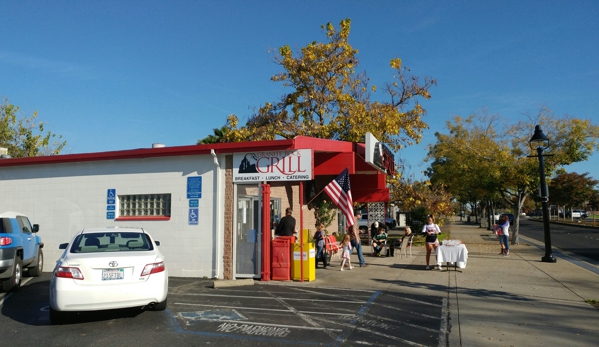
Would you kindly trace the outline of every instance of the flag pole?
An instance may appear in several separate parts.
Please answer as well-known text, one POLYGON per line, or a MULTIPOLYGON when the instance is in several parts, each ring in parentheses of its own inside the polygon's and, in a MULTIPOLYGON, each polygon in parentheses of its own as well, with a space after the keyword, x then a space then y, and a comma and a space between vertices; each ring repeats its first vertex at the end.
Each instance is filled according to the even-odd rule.
POLYGON ((323 188, 319 193, 314 196, 308 203, 304 204, 302 208, 304 208, 317 198, 324 190, 323 188))
MULTIPOLYGON (((302 209, 306 209, 304 208, 308 205, 318 197, 324 190, 324 187, 320 192, 313 197, 309 202, 303 205, 302 204, 302 209)), ((349 166, 346 168, 349 169, 349 166)))

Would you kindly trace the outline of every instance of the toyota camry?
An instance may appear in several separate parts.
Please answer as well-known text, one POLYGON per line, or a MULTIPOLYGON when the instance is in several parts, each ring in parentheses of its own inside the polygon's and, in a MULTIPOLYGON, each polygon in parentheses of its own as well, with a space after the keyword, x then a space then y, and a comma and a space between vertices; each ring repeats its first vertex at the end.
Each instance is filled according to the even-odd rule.
POLYGON ((78 233, 69 244, 61 244, 59 248, 65 250, 54 269, 50 283, 50 321, 60 321, 66 311, 91 311, 137 307, 158 310, 165 310, 167 303, 168 275, 163 256, 158 249, 160 242, 154 240, 145 230, 138 228, 106 228, 84 230, 78 233))

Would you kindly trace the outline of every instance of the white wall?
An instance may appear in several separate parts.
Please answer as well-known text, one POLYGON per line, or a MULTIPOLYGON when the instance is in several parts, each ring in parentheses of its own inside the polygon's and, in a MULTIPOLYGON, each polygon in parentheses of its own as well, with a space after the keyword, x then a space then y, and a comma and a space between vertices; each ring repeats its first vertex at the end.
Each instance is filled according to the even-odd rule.
MULTIPOLYGON (((215 218, 223 218, 222 211, 217 217, 214 201, 221 200, 215 198, 215 171, 224 178, 224 171, 217 171, 211 155, 200 156, 170 157, 72 163, 0 168, 0 211, 13 210, 28 215, 32 223, 41 225, 39 235, 44 243, 45 264, 44 271, 51 271, 62 252, 58 248, 58 244, 69 242, 74 235, 83 228, 114 226, 144 227, 161 244, 160 249, 165 257, 170 276, 197 277, 213 277, 222 274, 222 265, 216 254, 217 241, 214 236, 216 228, 215 218), (106 218, 107 189, 116 189, 117 195, 171 193, 171 217, 169 221, 114 221, 106 218), (200 225, 188 225, 187 176, 202 176, 202 196, 199 200, 200 225)), ((222 248, 222 233, 216 233, 221 238, 217 244, 222 248)), ((224 194, 224 187, 219 187, 220 194, 224 194)))

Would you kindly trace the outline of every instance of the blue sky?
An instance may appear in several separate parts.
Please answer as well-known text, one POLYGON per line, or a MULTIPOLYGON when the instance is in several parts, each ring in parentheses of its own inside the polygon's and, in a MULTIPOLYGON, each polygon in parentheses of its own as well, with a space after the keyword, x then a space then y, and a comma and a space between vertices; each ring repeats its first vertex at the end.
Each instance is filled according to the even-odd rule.
MULTIPOLYGON (((591 120, 599 125, 599 1, 243 1, 0 1, 0 95, 29 115, 37 110, 47 129, 63 136, 68 143, 63 153, 86 153, 149 147, 157 141, 168 146, 190 145, 225 124, 227 115, 236 114, 243 122, 256 106, 277 100, 285 91, 280 83, 271 82, 270 77, 280 71, 269 51, 287 44, 295 51, 313 41, 326 41, 321 25, 331 21, 337 27, 340 19, 351 18, 350 45, 359 50, 360 68, 366 71, 372 83, 380 86, 393 79, 388 60, 399 57, 415 76, 431 76, 439 81, 431 90, 432 99, 420 101, 428 113, 424 119, 429 125, 422 143, 402 150, 396 155, 410 162, 410 171, 418 178, 426 166, 422 161, 436 131, 445 132, 445 121, 456 115, 465 116, 486 109, 513 122, 545 105, 556 114, 591 120)), ((599 168, 590 161, 566 168, 599 179, 599 168)))

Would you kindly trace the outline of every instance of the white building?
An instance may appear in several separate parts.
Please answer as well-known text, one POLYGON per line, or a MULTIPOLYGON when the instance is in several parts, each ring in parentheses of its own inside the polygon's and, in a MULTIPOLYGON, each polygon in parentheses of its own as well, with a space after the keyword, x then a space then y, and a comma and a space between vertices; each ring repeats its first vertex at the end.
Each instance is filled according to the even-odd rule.
MULTIPOLYGON (((0 211, 12 210, 27 214, 32 222, 40 225, 40 236, 45 244, 45 271, 51 271, 61 254, 58 245, 70 241, 74 234, 84 228, 112 226, 142 227, 159 241, 171 276, 221 278, 260 278, 268 280, 270 275, 269 254, 270 230, 287 207, 292 207, 299 228, 314 231, 314 217, 311 209, 301 207, 344 169, 349 168, 353 195, 356 202, 389 201, 389 193, 385 186, 385 175, 364 162, 365 144, 300 137, 284 140, 152 148, 96 153, 62 155, 41 157, 0 159, 0 211), (269 199, 271 204, 260 204, 265 199, 269 199)), ((342 219, 339 228, 344 226, 342 219)))

